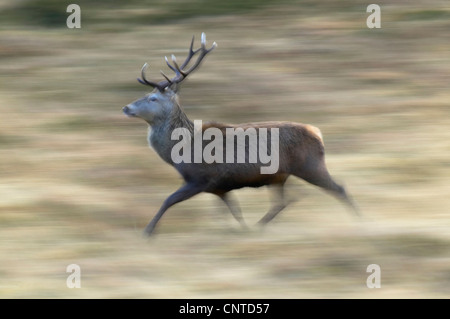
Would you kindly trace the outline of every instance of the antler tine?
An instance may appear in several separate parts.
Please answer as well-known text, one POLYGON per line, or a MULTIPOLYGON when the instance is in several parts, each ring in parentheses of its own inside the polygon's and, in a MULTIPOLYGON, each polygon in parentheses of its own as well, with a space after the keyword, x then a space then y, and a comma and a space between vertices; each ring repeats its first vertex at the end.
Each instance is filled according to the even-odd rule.
POLYGON ((206 49, 206 38, 205 33, 202 33, 201 38, 201 47, 196 50, 193 49, 195 37, 193 35, 188 54, 186 59, 180 67, 174 54, 171 58, 172 62, 172 65, 169 61, 167 57, 164 58, 169 68, 175 73, 175 77, 171 79, 165 74, 161 70, 161 74, 166 80, 158 83, 149 81, 146 79, 145 72, 149 64, 145 63, 141 70, 141 79, 138 77, 138 81, 142 84, 151 86, 158 89, 162 92, 170 85, 181 82, 193 71, 198 67, 205 56, 215 48, 218 45, 214 42, 210 49, 206 49), (188 65, 191 60, 199 51, 200 53, 195 63, 186 71, 183 69, 188 65))
POLYGON ((170 80, 167 75, 161 70, 160 73, 167 81, 169 84, 172 84, 171 78, 170 80))
POLYGON ((171 58, 174 65, 176 69, 177 78, 179 75, 186 76, 186 74, 184 72, 179 66, 176 59, 175 55, 172 54, 171 58))
POLYGON ((166 56, 166 62, 171 69, 176 73, 176 77, 171 81, 180 82, 191 72, 199 65, 204 56, 215 48, 218 45, 214 42, 212 47, 210 49, 206 49, 206 37, 205 33, 202 33, 201 38, 201 47, 194 51, 193 47, 195 39, 195 36, 193 36, 191 42, 188 55, 186 59, 180 67, 178 64, 176 58, 173 54, 172 57, 173 67, 169 62, 166 56), (201 52, 199 57, 198 57, 197 61, 188 71, 184 71, 184 68, 188 65, 191 60, 198 52, 201 52))
POLYGON ((206 47, 206 36, 204 32, 202 32, 201 37, 201 45, 204 50, 206 47))
POLYGON ((205 33, 202 33, 201 40, 201 47, 194 51, 193 48, 194 40, 194 36, 192 39, 188 55, 181 67, 178 64, 175 56, 172 54, 172 60, 173 66, 169 62, 166 56, 166 62, 171 69, 177 74, 171 81, 173 83, 179 83, 183 81, 187 76, 199 66, 204 57, 218 45, 214 42, 211 48, 209 49, 206 48, 206 37, 205 33), (193 56, 197 54, 199 51, 200 53, 196 61, 189 69, 185 71, 184 69, 189 63, 193 56))
POLYGON ((212 47, 210 49, 206 49, 206 36, 204 32, 203 32, 201 36, 201 42, 202 50, 206 51, 206 53, 208 53, 213 50, 213 49, 217 47, 217 43, 215 42, 213 42, 212 47))
POLYGON ((165 58, 166 63, 170 69, 176 73, 177 73, 177 69, 172 66, 169 61, 166 55, 165 58))
POLYGON ((191 42, 188 55, 186 59, 180 67, 177 64, 176 58, 173 54, 171 58, 175 66, 174 68, 169 62, 166 56, 165 58, 166 62, 170 69, 176 73, 178 78, 179 74, 177 73, 184 75, 182 70, 186 67, 192 58, 196 53, 200 51, 200 49, 198 49, 194 51, 193 48, 195 37, 196 36, 193 36, 191 42))
POLYGON ((193 48, 195 37, 194 35, 192 38, 192 39, 189 50, 189 52, 188 56, 185 61, 181 66, 181 69, 184 69, 188 64, 194 55, 202 49, 200 48, 194 51, 193 48))
POLYGON ((143 79, 138 78, 137 80, 142 84, 151 86, 160 90, 161 90, 160 84, 158 83, 152 82, 147 80, 145 74, 145 70, 147 69, 148 65, 148 63, 145 63, 142 68, 141 71, 141 78, 143 79))
POLYGON ((187 75, 186 76, 193 71, 198 67, 205 56, 215 48, 217 47, 217 43, 215 41, 210 49, 206 49, 206 37, 205 33, 202 33, 201 40, 201 48, 196 51, 196 52, 200 51, 200 54, 193 66, 188 70, 183 72, 187 75))

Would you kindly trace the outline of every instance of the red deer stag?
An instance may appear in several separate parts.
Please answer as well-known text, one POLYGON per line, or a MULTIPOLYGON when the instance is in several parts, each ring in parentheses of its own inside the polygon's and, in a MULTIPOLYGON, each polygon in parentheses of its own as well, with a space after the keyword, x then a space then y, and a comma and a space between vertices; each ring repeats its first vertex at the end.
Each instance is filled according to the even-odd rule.
POLYGON ((289 175, 294 175, 331 193, 348 205, 357 213, 355 206, 343 187, 337 184, 329 175, 324 161, 324 146, 320 130, 310 125, 291 122, 263 122, 234 125, 211 122, 198 125, 198 121, 191 122, 180 105, 177 92, 179 85, 200 65, 202 61, 217 45, 213 43, 212 47, 207 50, 204 32, 201 39, 201 48, 193 50, 194 38, 192 40, 187 58, 180 66, 172 54, 172 64, 166 59, 167 66, 176 74, 172 79, 161 72, 165 80, 158 82, 148 81, 145 75, 147 64, 142 67, 140 83, 155 88, 152 92, 124 107, 123 111, 127 116, 141 118, 149 124, 148 141, 161 158, 176 169, 186 183, 166 199, 155 216, 145 228, 145 234, 150 236, 158 222, 169 207, 202 192, 215 194, 225 202, 235 219, 245 227, 245 223, 238 205, 231 200, 227 192, 244 187, 259 187, 272 184, 276 190, 277 200, 269 211, 259 222, 262 226, 272 220, 287 204, 284 197, 284 185, 289 175), (263 166, 268 163, 267 156, 270 151, 272 160, 271 167, 263 166), (198 54, 197 60, 189 68, 190 60, 198 54), (214 142, 214 153, 207 140, 214 142), (203 158, 206 153, 208 147, 210 158, 203 158), (259 141, 259 154, 254 144, 259 141), (237 151, 235 152, 234 140, 237 140, 237 151), (264 142, 273 142, 268 145, 264 142), (223 160, 226 152, 226 161, 223 160), (183 154, 180 159, 181 150, 183 154))

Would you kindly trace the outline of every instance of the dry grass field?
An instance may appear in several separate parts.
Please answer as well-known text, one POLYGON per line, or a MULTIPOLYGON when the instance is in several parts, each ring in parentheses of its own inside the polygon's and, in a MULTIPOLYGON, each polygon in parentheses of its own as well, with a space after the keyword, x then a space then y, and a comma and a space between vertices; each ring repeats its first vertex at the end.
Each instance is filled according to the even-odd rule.
MULTIPOLYGON (((68 29, 65 25, 67 2, 47 0, 13 2, 4 0, 0 2, 0 225, 0 298, 446 298, 450 297, 450 32, 450 8, 447 0, 380 1, 382 28, 367 29, 367 3, 355 0, 287 1, 251 1, 244 7, 238 2, 170 1, 157 5, 149 1, 132 1, 125 5, 79 1, 82 11, 82 29, 68 29), (155 236, 147 241, 140 233, 167 196, 181 185, 181 177, 146 145, 146 123, 124 116, 120 108, 148 92, 136 80, 144 62, 149 62, 148 78, 159 79, 159 69, 166 69, 163 56, 175 53, 181 60, 192 36, 205 31, 209 42, 217 41, 218 47, 181 88, 181 101, 189 118, 237 123, 251 121, 288 120, 317 125, 324 135, 329 172, 351 192, 364 217, 357 220, 339 202, 317 188, 291 176, 288 182, 288 196, 295 202, 262 231, 254 227, 243 232, 222 203, 212 195, 203 194, 170 208, 159 224, 155 236), (66 268, 70 263, 81 266, 81 289, 68 289, 66 268), (366 266, 377 263, 381 268, 381 289, 368 289, 366 266)), ((270 193, 264 188, 236 190, 246 220, 251 226, 270 208, 270 193)))

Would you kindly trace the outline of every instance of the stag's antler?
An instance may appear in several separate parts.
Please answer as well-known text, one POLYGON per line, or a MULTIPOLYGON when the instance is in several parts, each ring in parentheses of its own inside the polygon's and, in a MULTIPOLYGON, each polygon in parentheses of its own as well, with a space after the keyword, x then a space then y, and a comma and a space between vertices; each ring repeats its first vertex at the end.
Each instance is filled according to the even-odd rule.
POLYGON ((206 49, 206 38, 205 33, 202 33, 201 38, 201 47, 195 51, 193 50, 194 40, 194 36, 192 39, 188 55, 186 59, 180 67, 177 62, 176 58, 173 54, 171 58, 173 65, 171 65, 167 57, 165 57, 166 62, 170 69, 175 72, 175 76, 171 79, 167 76, 161 71, 161 73, 166 80, 156 83, 157 82, 148 81, 145 76, 145 71, 148 65, 146 62, 142 68, 141 73, 142 79, 138 78, 138 81, 142 84, 150 86, 157 89, 162 92, 170 85, 180 83, 192 72, 199 66, 206 55, 210 52, 217 46, 215 41, 210 49, 206 49), (200 53, 196 61, 188 70, 183 70, 186 68, 190 61, 199 51, 200 53))

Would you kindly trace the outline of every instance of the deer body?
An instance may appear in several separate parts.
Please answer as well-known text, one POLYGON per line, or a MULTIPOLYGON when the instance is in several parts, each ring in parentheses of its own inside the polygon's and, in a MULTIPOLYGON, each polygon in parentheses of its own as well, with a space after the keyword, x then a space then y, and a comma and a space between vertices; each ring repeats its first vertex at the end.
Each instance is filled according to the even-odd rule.
MULTIPOLYGON (((234 129, 253 130, 261 138, 261 129, 269 129, 267 140, 271 140, 271 129, 276 129, 278 136, 278 150, 267 146, 269 152, 275 153, 278 157, 278 169, 272 174, 261 174, 262 160, 253 162, 239 161, 235 152, 232 162, 217 162, 207 163, 203 160, 196 161, 194 151, 204 151, 207 144, 204 140, 198 149, 190 147, 187 161, 174 161, 173 150, 179 141, 173 138, 173 131, 181 128, 185 131, 187 144, 192 145, 196 142, 194 124, 186 115, 179 103, 177 89, 180 82, 199 65, 204 56, 215 48, 215 43, 209 51, 205 47, 205 38, 202 34, 202 47, 196 51, 192 50, 194 40, 192 41, 188 57, 180 68, 177 63, 175 57, 172 56, 173 66, 166 60, 169 67, 177 74, 172 80, 164 75, 166 81, 156 83, 146 80, 144 72, 146 65, 142 68, 142 83, 156 88, 153 92, 123 108, 124 113, 131 117, 140 117, 150 125, 148 142, 161 158, 176 169, 184 179, 185 184, 174 193, 167 198, 155 216, 145 229, 145 234, 150 235, 161 217, 169 207, 202 192, 215 194, 224 201, 235 218, 245 227, 245 223, 237 205, 227 195, 232 190, 244 187, 259 187, 267 185, 273 185, 278 196, 271 210, 260 220, 259 224, 265 224, 274 218, 287 204, 284 199, 283 186, 289 176, 293 175, 301 178, 330 192, 354 209, 355 207, 342 186, 335 183, 327 171, 324 158, 324 146, 321 133, 318 129, 310 125, 291 122, 265 122, 240 124, 204 123, 201 128, 201 134, 212 128, 223 136, 222 150, 227 150, 227 130, 234 129), (199 59, 189 70, 185 70, 191 58, 200 51, 199 59)), ((252 145, 245 145, 245 158, 249 159, 252 145)))

